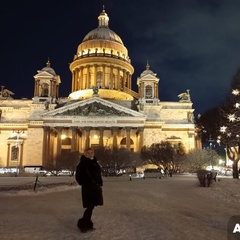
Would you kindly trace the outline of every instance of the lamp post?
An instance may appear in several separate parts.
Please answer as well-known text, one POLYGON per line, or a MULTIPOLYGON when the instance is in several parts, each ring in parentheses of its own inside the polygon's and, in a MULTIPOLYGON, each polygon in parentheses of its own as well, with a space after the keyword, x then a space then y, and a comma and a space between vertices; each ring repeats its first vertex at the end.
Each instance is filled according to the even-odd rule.
POLYGON ((211 138, 213 137, 210 135, 208 141, 209 145, 209 149, 215 149, 215 143, 214 145, 215 140, 211 138))

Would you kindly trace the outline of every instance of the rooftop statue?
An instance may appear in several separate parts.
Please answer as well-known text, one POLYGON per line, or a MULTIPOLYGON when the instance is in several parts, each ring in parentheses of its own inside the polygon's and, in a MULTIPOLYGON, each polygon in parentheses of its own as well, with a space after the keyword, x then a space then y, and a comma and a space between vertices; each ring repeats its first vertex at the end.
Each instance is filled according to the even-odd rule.
POLYGON ((92 88, 93 92, 93 97, 98 97, 98 90, 99 90, 97 86, 93 86, 92 88))
POLYGON ((50 103, 47 99, 44 103, 45 107, 45 110, 49 110, 49 105, 50 103))
POLYGON ((14 95, 14 93, 7 89, 5 89, 5 86, 1 86, 0 97, 0 99, 12 99, 11 95, 14 95))
POLYGON ((135 103, 136 103, 138 111, 143 111, 144 109, 144 103, 142 99, 143 98, 139 98, 135 103))
POLYGON ((191 102, 190 94, 190 90, 188 89, 187 88, 186 92, 184 92, 178 95, 179 99, 179 101, 182 101, 191 102))

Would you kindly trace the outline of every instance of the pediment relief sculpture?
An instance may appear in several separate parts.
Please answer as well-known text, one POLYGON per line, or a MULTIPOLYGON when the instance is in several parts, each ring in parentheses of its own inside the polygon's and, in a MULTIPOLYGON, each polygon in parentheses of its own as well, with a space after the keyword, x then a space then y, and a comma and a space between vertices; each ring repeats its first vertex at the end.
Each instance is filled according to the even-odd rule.
POLYGON ((61 113, 55 114, 57 115, 67 116, 65 115, 73 116, 134 116, 132 115, 122 111, 120 111, 112 107, 109 107, 97 102, 93 103, 87 104, 83 106, 78 106, 77 108, 73 109, 69 109, 66 111, 61 113))

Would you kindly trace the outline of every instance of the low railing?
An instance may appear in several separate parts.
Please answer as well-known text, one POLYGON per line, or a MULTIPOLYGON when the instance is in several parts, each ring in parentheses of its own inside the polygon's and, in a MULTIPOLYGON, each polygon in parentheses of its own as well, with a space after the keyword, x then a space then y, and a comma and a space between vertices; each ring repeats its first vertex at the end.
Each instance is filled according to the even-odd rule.
POLYGON ((114 54, 104 53, 89 53, 85 54, 77 56, 76 57, 74 60, 75 60, 88 57, 109 57, 119 59, 130 63, 131 61, 128 57, 127 59, 125 58, 114 54))

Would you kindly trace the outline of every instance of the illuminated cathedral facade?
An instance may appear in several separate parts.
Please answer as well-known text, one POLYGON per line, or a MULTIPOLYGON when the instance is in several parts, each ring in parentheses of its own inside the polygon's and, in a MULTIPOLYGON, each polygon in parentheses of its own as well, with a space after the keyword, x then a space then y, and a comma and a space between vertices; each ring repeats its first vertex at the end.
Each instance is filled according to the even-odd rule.
POLYGON ((59 96, 59 88, 62 81, 48 61, 45 67, 38 71, 34 77, 35 85, 32 99, 13 99, 11 91, 2 88, 0 94, 0 167, 44 166, 55 159, 59 155, 73 151, 83 152, 85 148, 90 147, 96 148, 101 147, 111 148, 118 147, 123 147, 131 151, 139 152, 144 145, 149 146, 153 143, 158 143, 162 141, 168 141, 174 144, 182 144, 187 152, 193 149, 202 147, 195 134, 192 103, 189 90, 179 95, 179 101, 173 102, 162 102, 159 98, 159 79, 147 63, 146 68, 137 79, 138 92, 132 91, 132 77, 134 70, 127 49, 118 35, 108 27, 109 18, 104 9, 98 17, 98 27, 88 33, 78 47, 70 66, 70 70, 72 74, 72 90, 70 95, 65 98, 59 96))

